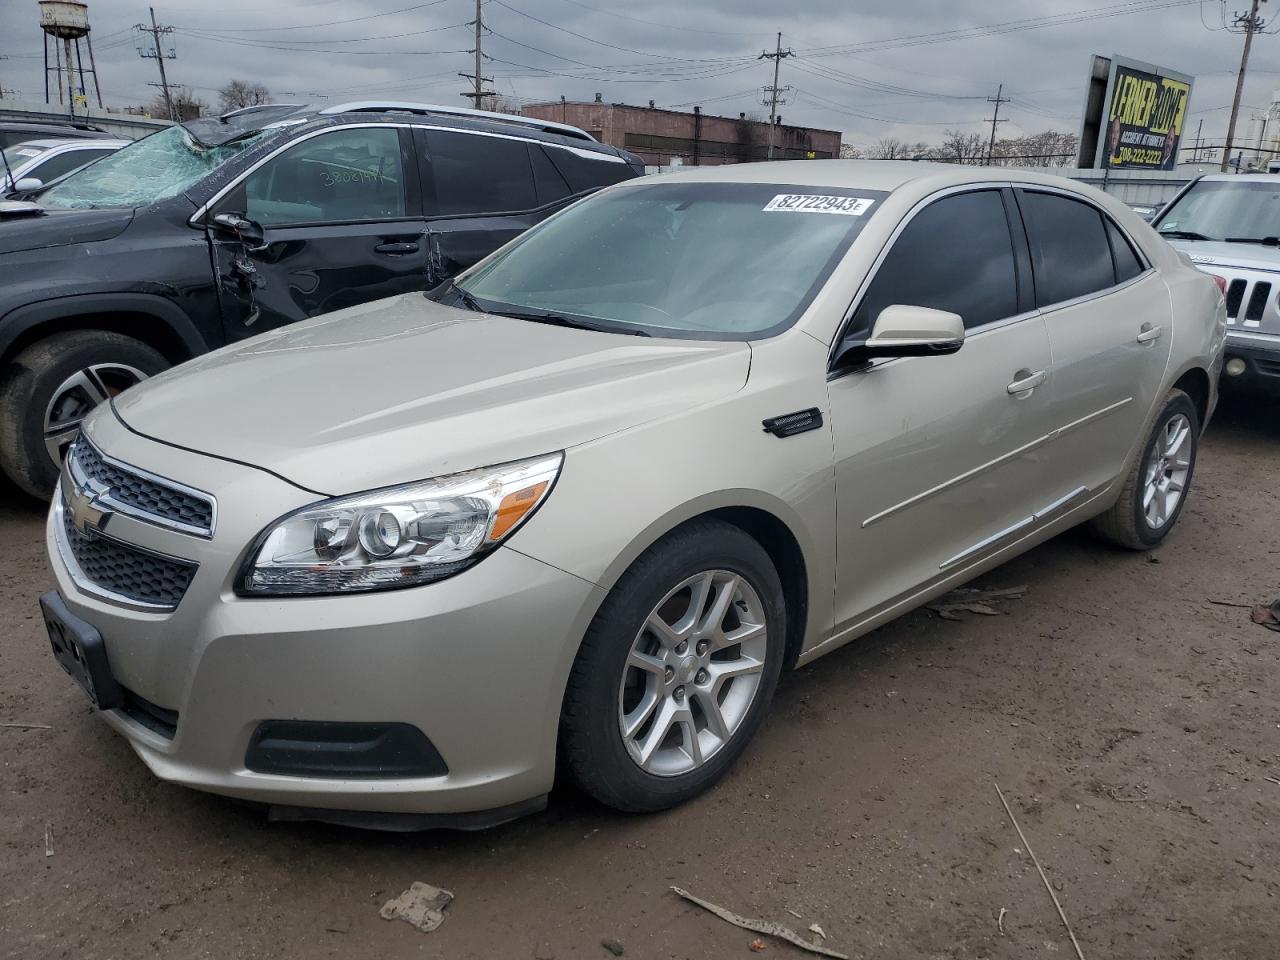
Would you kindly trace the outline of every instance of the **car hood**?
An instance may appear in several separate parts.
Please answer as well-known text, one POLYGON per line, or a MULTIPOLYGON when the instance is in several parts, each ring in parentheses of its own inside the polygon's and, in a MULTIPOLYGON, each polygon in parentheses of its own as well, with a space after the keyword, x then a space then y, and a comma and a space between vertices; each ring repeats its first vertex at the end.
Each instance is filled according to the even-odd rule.
POLYGON ((1250 269, 1280 271, 1280 248, 1246 243, 1232 243, 1221 241, 1204 241, 1170 240, 1170 244, 1176 249, 1188 255, 1197 266, 1209 267, 1215 264, 1250 269))
POLYGON ((459 310, 410 294, 327 314, 211 353, 142 383, 114 399, 115 414, 133 431, 161 441, 265 468, 311 491, 335 495, 416 480, 565 449, 653 419, 674 415, 741 389, 750 367, 750 347, 742 342, 659 339, 586 331, 459 310))
POLYGON ((97 209, 46 209, 41 215, 0 219, 0 254, 112 239, 123 231, 133 219, 133 210, 125 208, 97 209))

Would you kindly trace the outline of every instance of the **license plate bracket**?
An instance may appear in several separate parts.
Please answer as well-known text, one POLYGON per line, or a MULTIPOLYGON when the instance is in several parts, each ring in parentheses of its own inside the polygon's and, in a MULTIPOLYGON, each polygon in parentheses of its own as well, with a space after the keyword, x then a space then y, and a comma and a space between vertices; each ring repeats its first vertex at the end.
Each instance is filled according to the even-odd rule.
POLYGON ((104 641, 100 633, 89 623, 71 613, 60 595, 54 590, 39 597, 39 604, 49 637, 53 654, 59 664, 82 688, 96 709, 105 710, 123 705, 123 691, 111 672, 104 641))

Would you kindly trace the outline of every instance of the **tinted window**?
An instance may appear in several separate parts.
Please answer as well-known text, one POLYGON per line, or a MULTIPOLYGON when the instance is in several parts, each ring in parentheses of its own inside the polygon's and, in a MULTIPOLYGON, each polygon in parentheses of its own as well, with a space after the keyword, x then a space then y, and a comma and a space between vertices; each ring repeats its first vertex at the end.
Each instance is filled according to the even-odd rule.
POLYGON ((246 216, 264 225, 396 219, 405 217, 405 199, 402 160, 398 131, 386 128, 366 128, 335 131, 304 140, 260 167, 244 181, 246 216))
POLYGON ((574 193, 609 185, 633 177, 634 172, 629 165, 616 156, 584 150, 580 152, 556 146, 547 146, 547 154, 568 183, 574 193))
POLYGON ((69 151, 50 158, 26 175, 37 177, 44 183, 49 183, 55 179, 92 161, 113 152, 110 148, 100 150, 83 150, 69 151))
POLYGON ((1116 283, 1110 248, 1100 213, 1093 206, 1060 195, 1034 192, 1022 192, 1021 205, 1029 235, 1038 305, 1043 306, 1058 303, 1108 288, 1116 283))
POLYGON ((1106 227, 1112 250, 1115 269, 1115 278, 1117 283, 1122 283, 1142 273, 1143 267, 1131 244, 1115 224, 1107 218, 1106 227))
POLYGON ((528 148, 526 141, 464 133, 432 130, 427 133, 431 175, 434 181, 436 202, 434 214, 474 214, 526 210, 538 206, 528 148))
POLYGON ((881 311, 892 304, 905 304, 928 307, 958 313, 969 328, 1017 314, 1017 292, 1014 254, 1002 199, 997 191, 986 190, 946 197, 931 204, 909 222, 881 264, 855 315, 853 330, 870 330, 881 311))
POLYGON ((533 165, 539 205, 550 203, 568 196, 570 191, 567 183, 546 155, 543 148, 530 144, 530 155, 533 165))

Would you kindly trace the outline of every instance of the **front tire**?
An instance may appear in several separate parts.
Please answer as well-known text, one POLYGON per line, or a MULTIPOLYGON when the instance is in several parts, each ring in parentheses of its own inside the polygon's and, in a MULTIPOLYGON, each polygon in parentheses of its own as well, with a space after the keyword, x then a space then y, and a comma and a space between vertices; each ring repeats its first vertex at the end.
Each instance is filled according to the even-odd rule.
POLYGON ((1108 511, 1091 521, 1092 530, 1104 540, 1127 549, 1148 550, 1158 546, 1173 528, 1185 503, 1194 471, 1200 433, 1199 413, 1191 398, 1180 389, 1172 389, 1168 395, 1140 456, 1128 475, 1117 501, 1108 511))
POLYGON ((570 770, 582 789, 607 805, 628 812, 656 811, 682 803, 714 785, 739 756, 762 721, 777 684, 785 652, 786 608, 778 573, 761 545, 739 528, 719 521, 703 520, 687 524, 642 554, 619 580, 593 619, 572 670, 562 713, 561 745, 570 770))
POLYGON ((109 331, 79 330, 55 335, 26 347, 6 365, 0 385, 0 468, 21 488, 36 497, 47 498, 55 486, 63 454, 78 431, 81 419, 95 406, 136 383, 167 368, 169 364, 159 352, 130 337, 109 331))

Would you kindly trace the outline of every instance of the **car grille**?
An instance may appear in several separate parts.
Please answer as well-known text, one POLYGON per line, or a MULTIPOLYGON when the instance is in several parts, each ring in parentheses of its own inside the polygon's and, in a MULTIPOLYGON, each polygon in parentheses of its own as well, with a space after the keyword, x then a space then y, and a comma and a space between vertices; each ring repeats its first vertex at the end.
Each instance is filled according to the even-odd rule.
POLYGON ((108 489, 109 498, 117 508, 142 520, 208 536, 212 533, 214 510, 212 499, 182 490, 142 475, 124 466, 106 459, 88 442, 82 438, 73 445, 70 455, 78 472, 108 489))
POLYGON ((81 577, 108 593, 126 600, 166 609, 174 609, 185 593, 197 569, 195 564, 155 554, 100 535, 84 533, 75 526, 68 511, 62 509, 63 538, 81 577))
POLYGON ((1272 283, 1265 281, 1252 281, 1237 277, 1229 283, 1225 296, 1227 316, 1230 322, 1242 322, 1256 325, 1263 320, 1266 308, 1271 297, 1272 283))

